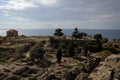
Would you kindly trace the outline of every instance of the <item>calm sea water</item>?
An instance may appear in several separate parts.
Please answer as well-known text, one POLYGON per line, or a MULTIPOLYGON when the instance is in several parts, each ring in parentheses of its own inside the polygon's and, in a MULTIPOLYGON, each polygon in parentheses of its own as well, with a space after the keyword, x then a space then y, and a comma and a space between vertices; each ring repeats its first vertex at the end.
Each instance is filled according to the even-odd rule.
MULTIPOLYGON (((89 35, 93 35, 97 33, 99 33, 103 35, 103 37, 105 37, 109 39, 110 40, 116 39, 120 39, 120 29, 118 30, 110 30, 96 29, 81 29, 78 31, 83 32, 89 33, 87 34, 89 35)), ((19 35, 36 36, 52 36, 55 30, 53 29, 18 29, 17 31, 19 32, 19 35)), ((66 35, 71 35, 73 31, 73 29, 63 29, 63 33, 66 35)), ((0 31, 0 35, 2 36, 6 36, 6 33, 7 29, 3 29, 1 30, 0 31)))

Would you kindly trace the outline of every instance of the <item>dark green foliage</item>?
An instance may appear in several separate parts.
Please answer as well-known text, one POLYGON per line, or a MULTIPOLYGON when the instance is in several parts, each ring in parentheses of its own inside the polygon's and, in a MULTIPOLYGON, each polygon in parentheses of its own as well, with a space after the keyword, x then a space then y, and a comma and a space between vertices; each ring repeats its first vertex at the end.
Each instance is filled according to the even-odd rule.
POLYGON ((68 53, 70 57, 73 57, 75 53, 74 50, 74 46, 72 41, 68 47, 68 53))
POLYGON ((98 52, 100 50, 102 50, 102 42, 98 40, 97 43, 98 47, 97 45, 98 48, 98 52))
POLYGON ((52 47, 56 49, 59 47, 59 40, 54 38, 55 37, 49 37, 49 41, 50 47, 52 47))
POLYGON ((57 30, 56 28, 54 35, 59 36, 60 36, 64 35, 62 31, 62 29, 58 28, 57 30))
POLYGON ((107 50, 113 54, 117 54, 120 53, 119 49, 119 45, 117 44, 105 44, 104 46, 103 44, 103 49, 106 50, 107 50))
POLYGON ((115 39, 113 39, 113 41, 118 41, 115 39))
POLYGON ((102 40, 102 35, 100 34, 95 34, 94 37, 94 39, 98 40, 102 40))
POLYGON ((116 48, 112 47, 107 49, 113 54, 118 54, 119 52, 116 48))
POLYGON ((57 49, 59 47, 59 43, 54 43, 53 46, 53 48, 57 49))
POLYGON ((53 47, 55 41, 54 37, 49 37, 49 42, 51 47, 53 47))
POLYGON ((75 28, 72 34, 72 37, 77 38, 81 38, 85 36, 86 36, 88 35, 84 32, 79 32, 77 28, 75 28))
POLYGON ((73 37, 76 38, 78 37, 78 33, 79 33, 77 28, 75 28, 73 33, 72 34, 73 37))
POLYGON ((60 44, 60 46, 57 50, 56 56, 57 60, 57 61, 60 65, 61 62, 62 56, 62 46, 60 44))
POLYGON ((83 55, 86 56, 87 56, 88 47, 86 43, 83 48, 84 52, 83 55))
POLYGON ((83 32, 79 33, 78 34, 78 38, 83 38, 81 37, 87 36, 87 33, 83 32))
POLYGON ((95 42, 97 44, 93 44, 87 45, 87 48, 92 52, 97 52, 102 50, 103 49, 102 46, 102 42, 100 42, 99 40, 95 42))
POLYGON ((94 45, 88 45, 88 49, 92 52, 98 52, 98 46, 94 45))
POLYGON ((106 42, 110 41, 106 38, 102 38, 102 42, 104 43, 108 43, 106 42))
POLYGON ((117 40, 120 41, 120 39, 117 40))
POLYGON ((33 61, 34 60, 36 59, 38 61, 43 58, 44 54, 45 54, 45 50, 44 49, 40 47, 37 47, 33 49, 30 53, 30 57, 33 61))
POLYGON ((95 41, 96 40, 98 51, 102 50, 102 44, 101 39, 102 41, 102 35, 100 34, 95 34, 94 37, 95 41))
POLYGON ((119 45, 115 44, 114 45, 115 48, 119 48, 119 45))

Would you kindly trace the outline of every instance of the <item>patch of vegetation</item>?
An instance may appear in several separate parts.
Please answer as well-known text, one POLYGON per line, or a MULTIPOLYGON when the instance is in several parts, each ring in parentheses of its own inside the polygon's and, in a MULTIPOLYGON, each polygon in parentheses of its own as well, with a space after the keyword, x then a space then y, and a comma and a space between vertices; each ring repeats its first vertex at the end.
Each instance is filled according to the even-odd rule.
POLYGON ((57 51, 56 55, 57 61, 60 65, 61 62, 62 56, 62 49, 61 44, 60 46, 57 50, 57 51))
POLYGON ((4 51, 6 52, 0 52, 0 63, 4 63, 8 61, 6 60, 9 60, 11 57, 16 56, 18 55, 14 53, 10 53, 9 51, 4 51))
POLYGON ((102 40, 103 43, 107 43, 109 40, 107 38, 103 37, 102 40))
POLYGON ((61 28, 57 28, 59 29, 56 29, 54 34, 55 36, 59 36, 59 37, 64 35, 64 33, 63 33, 61 28))
POLYGON ((30 55, 30 57, 33 61, 37 60, 37 62, 42 59, 43 59, 44 53, 45 55, 45 50, 41 47, 36 47, 32 50, 31 49, 30 55))
POLYGON ((107 51, 102 51, 98 53, 97 53, 94 55, 98 56, 103 60, 111 54, 112 54, 110 51, 106 50, 107 51))
POLYGON ((119 45, 111 43, 107 43, 103 45, 103 49, 106 50, 110 51, 112 54, 116 54, 120 53, 120 50, 119 45))
POLYGON ((72 42, 71 42, 68 47, 68 51, 67 51, 70 57, 73 57, 75 53, 74 51, 74 47, 72 42))

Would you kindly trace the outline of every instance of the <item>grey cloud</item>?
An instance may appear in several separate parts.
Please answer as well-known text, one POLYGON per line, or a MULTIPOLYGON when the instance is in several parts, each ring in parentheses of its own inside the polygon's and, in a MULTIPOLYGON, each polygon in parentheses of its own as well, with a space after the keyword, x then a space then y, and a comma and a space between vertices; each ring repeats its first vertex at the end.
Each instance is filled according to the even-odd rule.
MULTIPOLYGON (((39 7, 32 7, 21 10, 8 10, 11 12, 16 14, 11 14, 11 17, 17 17, 26 18, 28 20, 35 22, 50 22, 51 24, 52 20, 54 23, 55 21, 59 22, 63 22, 64 25, 66 21, 71 21, 75 22, 72 24, 80 25, 80 24, 84 26, 90 26, 85 24, 89 24, 94 26, 97 26, 103 24, 101 25, 107 26, 107 22, 108 24, 112 22, 117 25, 119 24, 114 22, 120 22, 120 9, 119 4, 120 6, 120 0, 56 0, 57 2, 57 3, 51 6, 43 6, 38 2, 41 0, 31 0, 29 1, 33 2, 39 7), (82 22, 84 23, 79 23, 82 22), (91 24, 90 23, 91 21, 91 24)), ((112 23, 111 26, 113 26, 112 23)))

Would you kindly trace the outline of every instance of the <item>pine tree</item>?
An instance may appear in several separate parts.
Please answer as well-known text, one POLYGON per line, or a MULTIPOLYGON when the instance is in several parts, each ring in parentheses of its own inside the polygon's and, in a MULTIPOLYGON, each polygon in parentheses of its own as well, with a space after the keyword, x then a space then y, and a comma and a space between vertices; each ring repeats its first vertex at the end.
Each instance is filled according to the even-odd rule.
POLYGON ((56 56, 57 60, 57 61, 60 65, 61 62, 62 56, 62 47, 60 46, 57 50, 56 56))
POLYGON ((88 47, 86 43, 84 46, 84 56, 87 56, 88 47))
POLYGON ((70 57, 73 57, 75 53, 74 50, 73 42, 71 42, 68 48, 68 53, 70 57))

